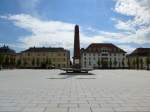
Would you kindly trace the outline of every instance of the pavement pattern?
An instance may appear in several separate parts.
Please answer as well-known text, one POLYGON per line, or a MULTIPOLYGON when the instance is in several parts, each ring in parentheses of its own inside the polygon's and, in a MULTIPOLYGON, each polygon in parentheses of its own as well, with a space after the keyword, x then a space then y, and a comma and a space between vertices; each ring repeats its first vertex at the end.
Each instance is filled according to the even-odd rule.
POLYGON ((95 70, 90 72, 90 74, 80 74, 82 73, 74 74, 70 74, 72 73, 66 74, 60 70, 2 70, 0 73, 0 112, 150 112, 150 71, 142 70, 95 70))

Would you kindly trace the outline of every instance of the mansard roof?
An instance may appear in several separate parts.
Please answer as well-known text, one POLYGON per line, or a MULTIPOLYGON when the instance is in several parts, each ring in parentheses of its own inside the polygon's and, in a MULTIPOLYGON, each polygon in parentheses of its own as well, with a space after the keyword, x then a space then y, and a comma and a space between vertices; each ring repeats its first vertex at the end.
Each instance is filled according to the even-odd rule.
POLYGON ((120 53, 126 53, 124 50, 118 47, 111 43, 94 43, 90 44, 86 49, 81 49, 81 52, 91 52, 95 53, 93 52, 98 53, 96 52, 101 52, 102 49, 108 49, 109 52, 120 53))
POLYGON ((66 50, 65 49, 60 47, 56 48, 48 47, 32 47, 22 52, 57 52, 68 51, 66 50))
POLYGON ((7 46, 4 45, 3 47, 0 47, 0 54, 15 54, 15 50, 11 49, 7 46))
POLYGON ((137 48, 130 54, 128 55, 130 56, 150 56, 150 48, 137 48))

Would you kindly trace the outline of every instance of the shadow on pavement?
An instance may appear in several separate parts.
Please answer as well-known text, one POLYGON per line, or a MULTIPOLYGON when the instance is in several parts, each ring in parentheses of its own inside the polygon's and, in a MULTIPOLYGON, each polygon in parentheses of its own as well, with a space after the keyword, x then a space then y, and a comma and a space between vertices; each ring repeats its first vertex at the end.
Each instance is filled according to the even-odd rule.
POLYGON ((68 73, 61 73, 58 75, 70 75, 68 76, 75 75, 94 75, 96 74, 90 73, 83 73, 85 72, 81 73, 76 73, 70 72, 68 73))

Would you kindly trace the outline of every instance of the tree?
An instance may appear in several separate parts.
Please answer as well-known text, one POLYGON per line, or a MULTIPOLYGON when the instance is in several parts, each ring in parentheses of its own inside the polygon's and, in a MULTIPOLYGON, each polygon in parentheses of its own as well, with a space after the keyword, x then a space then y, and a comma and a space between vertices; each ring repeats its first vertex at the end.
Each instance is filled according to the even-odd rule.
POLYGON ((37 66, 39 66, 40 62, 39 63, 39 58, 37 58, 36 61, 37 66))
POLYGON ((115 59, 114 57, 114 62, 113 63, 115 66, 116 68, 117 62, 116 57, 115 59))
POLYGON ((0 68, 1 70, 4 60, 4 55, 0 54, 0 68))
POLYGON ((125 65, 125 59, 123 57, 122 62, 122 66, 124 69, 125 65))
POLYGON ((111 57, 109 62, 110 68, 112 68, 112 62, 111 57))
POLYGON ((8 69, 9 63, 10 65, 9 61, 9 57, 7 55, 5 58, 4 64, 8 69))
POLYGON ((52 63, 51 59, 50 58, 48 61, 48 65, 50 65, 51 67, 52 63))
POLYGON ((146 59, 147 70, 149 70, 150 58, 148 56, 146 59))
POLYGON ((100 59, 98 59, 97 64, 98 64, 98 68, 100 68, 100 63, 101 65, 100 59))
POLYGON ((141 69, 143 69, 143 59, 142 58, 140 59, 141 69))
POLYGON ((47 64, 46 65, 46 61, 42 61, 40 64, 42 68, 46 68, 47 64))
POLYGON ((35 66, 35 58, 33 58, 32 61, 32 66, 35 66))
POLYGON ((18 59, 17 62, 17 66, 20 67, 21 63, 21 59, 18 59))
POLYGON ((26 59, 24 57, 23 62, 24 68, 27 64, 26 59))
POLYGON ((135 60, 136 66, 136 68, 139 69, 139 59, 140 58, 136 57, 136 62, 135 60))
POLYGON ((130 61, 128 58, 127 62, 129 70, 131 66, 130 61))
POLYGON ((11 66, 15 66, 15 58, 11 57, 10 60, 10 64, 11 66))
POLYGON ((47 65, 49 65, 49 60, 50 59, 46 58, 45 63, 47 65))
POLYGON ((133 66, 135 70, 136 61, 135 58, 133 61, 133 66))

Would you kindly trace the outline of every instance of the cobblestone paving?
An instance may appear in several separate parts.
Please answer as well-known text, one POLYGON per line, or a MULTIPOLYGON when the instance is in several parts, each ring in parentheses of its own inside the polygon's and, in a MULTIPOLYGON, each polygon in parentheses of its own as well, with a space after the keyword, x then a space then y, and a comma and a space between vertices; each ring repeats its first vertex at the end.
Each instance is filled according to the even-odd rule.
POLYGON ((92 71, 93 75, 85 75, 75 74, 77 75, 59 74, 63 71, 57 70, 6 70, 4 71, 0 71, 0 112, 150 112, 150 71, 120 70, 98 70, 92 71))

